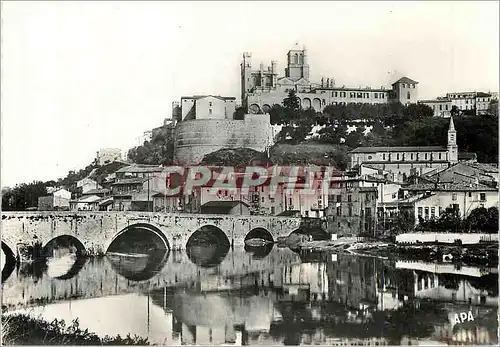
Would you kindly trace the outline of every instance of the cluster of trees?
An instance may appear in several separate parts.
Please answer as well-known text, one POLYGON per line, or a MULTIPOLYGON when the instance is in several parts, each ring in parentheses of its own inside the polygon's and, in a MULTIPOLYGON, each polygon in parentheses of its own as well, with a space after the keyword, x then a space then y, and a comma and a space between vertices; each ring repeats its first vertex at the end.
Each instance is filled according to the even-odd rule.
POLYGON ((418 226, 418 230, 433 231, 456 232, 479 232, 496 233, 498 230, 498 207, 487 208, 482 207, 472 210, 467 218, 463 219, 460 216, 459 210, 451 208, 447 208, 438 219, 425 220, 421 219, 418 226))
MULTIPOLYGON (((282 105, 273 105, 269 111, 272 124, 280 124, 284 126, 278 138, 279 143, 297 144, 305 141, 315 125, 326 126, 318 132, 317 142, 337 145, 344 144, 351 148, 362 146, 415 146, 446 145, 449 119, 433 117, 433 110, 428 106, 421 104, 411 104, 407 106, 397 103, 329 105, 324 108, 322 112, 316 112, 311 109, 303 109, 294 91, 290 91, 282 105), (348 129, 353 126, 357 126, 355 130, 348 129)), ((460 151, 476 152, 480 162, 496 162, 498 157, 498 109, 492 104, 488 115, 476 116, 474 112, 461 114, 455 109, 454 123, 458 134, 457 141, 460 151)))
POLYGON ((17 211, 26 210, 27 208, 34 207, 38 206, 38 199, 39 197, 47 195, 47 184, 50 184, 51 182, 36 181, 25 185, 25 183, 17 185, 13 188, 2 188, 2 210, 7 211, 17 211))
POLYGON ((165 127, 153 135, 151 141, 145 141, 142 146, 135 147, 129 150, 128 155, 129 160, 138 164, 161 165, 170 165, 173 163, 174 151, 174 140, 170 128, 165 127))

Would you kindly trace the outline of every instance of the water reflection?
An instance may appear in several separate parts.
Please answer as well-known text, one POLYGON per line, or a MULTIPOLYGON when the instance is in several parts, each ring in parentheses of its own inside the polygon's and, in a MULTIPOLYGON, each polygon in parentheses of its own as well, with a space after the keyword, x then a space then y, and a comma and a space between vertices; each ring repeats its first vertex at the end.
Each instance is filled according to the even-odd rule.
MULTIPOLYGON (((297 254, 289 250, 273 247, 265 258, 259 258, 241 248, 230 249, 219 263, 209 268, 195 265, 187 252, 173 252, 153 277, 147 276, 137 282, 123 275, 124 261, 118 269, 111 261, 89 260, 77 275, 67 280, 55 280, 45 276, 35 285, 30 277, 12 276, 3 285, 3 302, 13 309, 27 305, 47 319, 59 318, 72 319, 79 317, 81 326, 99 334, 138 334, 160 344, 327 344, 331 345, 360 344, 425 344, 435 342, 454 344, 464 343, 497 344, 498 276, 493 269, 465 268, 456 269, 445 264, 428 264, 420 262, 397 262, 345 254, 307 253, 297 254), (474 322, 456 324, 455 315, 465 311, 473 314, 474 322)), ((147 263, 129 261, 126 266, 128 273, 140 272, 147 268, 147 263)))
POLYGON ((148 280, 157 275, 166 263, 167 262, 170 251, 166 249, 161 249, 148 253, 150 254, 133 254, 115 253, 109 252, 106 254, 106 258, 109 262, 115 271, 125 278, 131 281, 143 281, 148 280))
POLYGON ((265 258, 272 250, 274 246, 274 243, 265 243, 264 245, 260 246, 245 245, 244 248, 245 251, 252 254, 254 258, 259 259, 265 258))

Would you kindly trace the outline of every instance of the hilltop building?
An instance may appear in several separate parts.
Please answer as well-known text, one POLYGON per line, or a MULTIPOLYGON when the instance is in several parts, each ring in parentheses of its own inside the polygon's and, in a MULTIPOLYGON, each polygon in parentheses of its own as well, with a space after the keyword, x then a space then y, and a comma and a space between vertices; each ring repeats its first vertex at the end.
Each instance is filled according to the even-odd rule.
POLYGON ((441 117, 452 117, 452 109, 456 110, 457 113, 461 113, 465 111, 470 111, 475 112, 476 115, 482 115, 486 114, 490 106, 491 102, 497 99, 496 93, 475 92, 455 92, 451 93, 447 93, 445 97, 437 97, 436 99, 420 100, 418 103, 424 104, 432 108, 434 112, 434 116, 441 117))
POLYGON ((378 88, 337 86, 333 78, 322 78, 321 83, 313 83, 310 79, 310 67, 308 61, 308 53, 305 47, 301 49, 297 45, 287 53, 287 64, 284 77, 279 77, 277 69, 277 62, 273 60, 266 70, 262 62, 257 70, 252 69, 251 59, 252 55, 248 52, 243 53, 243 60, 241 64, 241 96, 243 107, 250 113, 267 113, 274 104, 282 104, 283 99, 288 95, 289 90, 295 90, 303 108, 312 108, 317 111, 321 111, 329 104, 365 103, 376 104, 398 101, 403 104, 416 103, 418 98, 418 82, 406 77, 401 78, 392 84, 392 89, 383 87, 378 88))

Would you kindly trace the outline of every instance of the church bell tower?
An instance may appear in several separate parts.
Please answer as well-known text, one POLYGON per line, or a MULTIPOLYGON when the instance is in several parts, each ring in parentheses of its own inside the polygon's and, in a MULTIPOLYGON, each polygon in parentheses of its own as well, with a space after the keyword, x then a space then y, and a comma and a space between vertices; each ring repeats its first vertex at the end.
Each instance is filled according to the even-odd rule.
POLYGON ((447 144, 448 160, 452 165, 458 163, 458 148, 456 140, 456 132, 453 120, 453 117, 450 117, 449 129, 448 130, 447 144))

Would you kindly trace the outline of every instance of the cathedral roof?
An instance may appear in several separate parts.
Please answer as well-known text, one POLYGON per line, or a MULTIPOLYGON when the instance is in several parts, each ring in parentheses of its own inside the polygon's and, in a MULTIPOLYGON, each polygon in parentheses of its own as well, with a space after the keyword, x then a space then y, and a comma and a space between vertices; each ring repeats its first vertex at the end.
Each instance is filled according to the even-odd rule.
POLYGON ((442 151, 446 151, 446 148, 442 146, 403 146, 399 147, 358 147, 349 153, 367 153, 388 152, 425 152, 442 151))
POLYGON ((407 83, 418 84, 419 82, 413 80, 407 77, 403 77, 401 78, 392 84, 392 85, 400 83, 407 83))
POLYGON ((454 120, 453 122, 453 117, 450 117, 449 131, 455 131, 454 120))

